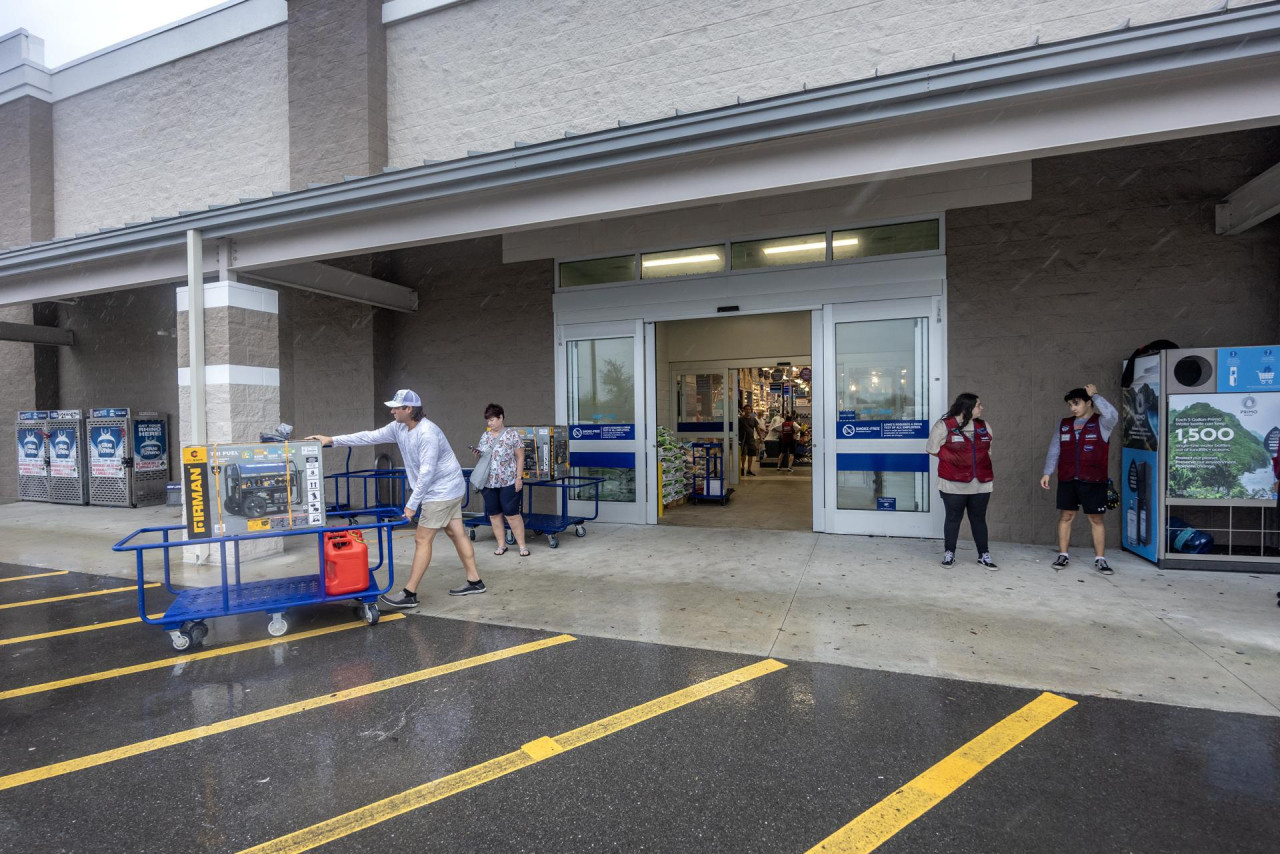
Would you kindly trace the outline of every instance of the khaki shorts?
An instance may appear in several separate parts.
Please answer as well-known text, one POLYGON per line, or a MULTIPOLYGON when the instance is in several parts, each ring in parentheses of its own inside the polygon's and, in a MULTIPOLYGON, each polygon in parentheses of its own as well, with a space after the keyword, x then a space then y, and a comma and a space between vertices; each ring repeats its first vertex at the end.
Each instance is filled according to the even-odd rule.
POLYGON ((453 520, 462 518, 461 508, 463 501, 462 497, 453 500, 433 501, 425 501, 421 506, 418 518, 418 528, 439 529, 444 528, 453 520))

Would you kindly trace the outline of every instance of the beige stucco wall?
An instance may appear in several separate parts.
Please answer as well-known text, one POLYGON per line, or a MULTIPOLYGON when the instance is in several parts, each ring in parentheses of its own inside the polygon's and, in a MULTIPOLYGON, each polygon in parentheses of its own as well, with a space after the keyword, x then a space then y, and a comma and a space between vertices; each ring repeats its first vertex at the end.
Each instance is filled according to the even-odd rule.
MULTIPOLYGON (((755 99, 884 74, 993 53, 1118 29, 1127 21, 1137 25, 1220 10, 1220 0, 924 0, 739 0, 728 4, 711 0, 670 0, 642 5, 620 0, 475 0, 389 26, 387 34, 389 159, 393 165, 408 165, 425 158, 447 159, 465 155, 466 151, 510 148, 514 140, 537 141, 614 126, 619 119, 635 122, 735 103, 736 98, 755 99)), ((1233 8, 1262 0, 1230 0, 1233 8)))
POLYGON ((268 29, 54 103, 55 232, 59 237, 204 207, 289 187, 286 29, 282 26, 268 29))

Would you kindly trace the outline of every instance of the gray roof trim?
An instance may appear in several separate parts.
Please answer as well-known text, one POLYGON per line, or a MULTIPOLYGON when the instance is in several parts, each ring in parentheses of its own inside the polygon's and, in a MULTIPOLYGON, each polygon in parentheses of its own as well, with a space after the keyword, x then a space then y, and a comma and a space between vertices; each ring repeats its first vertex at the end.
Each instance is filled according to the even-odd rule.
POLYGON ((199 229, 210 239, 298 224, 478 191, 584 174, 595 170, 850 127, 871 122, 1092 84, 1100 84, 1221 63, 1280 56, 1280 1, 1023 49, 668 118, 380 174, 206 210, 0 252, 0 278, 182 244, 188 229, 199 229))

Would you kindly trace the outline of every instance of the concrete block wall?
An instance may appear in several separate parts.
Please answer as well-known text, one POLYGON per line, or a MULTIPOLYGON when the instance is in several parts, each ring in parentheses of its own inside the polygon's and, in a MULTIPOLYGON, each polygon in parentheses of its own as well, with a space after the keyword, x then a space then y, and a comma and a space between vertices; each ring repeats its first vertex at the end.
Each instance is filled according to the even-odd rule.
MULTIPOLYGON (((1235 238, 1214 235, 1214 203, 1273 164, 1280 147, 1280 129, 1272 128, 1034 161, 1032 200, 949 212, 947 239, 950 391, 980 394, 994 433, 997 483, 988 517, 993 539, 1050 544, 1055 538, 1054 494, 1037 486, 1049 440, 1065 410, 1062 394, 1091 381, 1118 407, 1121 363, 1136 347, 1163 337, 1183 347, 1269 344, 1280 340, 1280 220, 1272 220, 1235 238)), ((1108 516, 1109 543, 1118 549, 1119 516, 1108 516)), ((1112 443, 1112 477, 1119 480, 1119 445, 1112 443)), ((1076 543, 1086 542, 1085 522, 1078 520, 1076 543)))
MULTIPOLYGON (((508 149, 514 140, 537 141, 614 126, 619 119, 636 122, 735 103, 736 98, 755 99, 884 74, 1013 49, 1117 29, 1128 20, 1135 25, 1212 12, 1223 7, 1219 0, 1043 0, 935 0, 923 3, 906 0, 740 0, 727 4, 710 0, 666 0, 645 4, 616 0, 477 0, 391 25, 387 30, 389 162, 406 166, 424 158, 455 158, 470 150, 508 149)), ((1230 0, 1233 8, 1262 0, 1230 0)))
POLYGON ((263 196, 289 187, 289 126, 285 27, 274 27, 56 102, 53 106, 53 126, 55 229, 58 237, 204 207, 210 204, 236 202, 240 197, 263 196))
MULTIPOLYGON (((64 408, 127 407, 169 413, 171 430, 176 430, 178 398, 176 363, 178 345, 173 285, 161 285, 78 298, 74 303, 58 305, 59 326, 71 330, 76 335, 75 347, 60 348, 58 361, 59 403, 64 408)), ((185 337, 180 343, 185 355, 185 337)))
MULTIPOLYGON (((367 422, 375 401, 387 400, 392 392, 382 393, 375 383, 374 368, 373 307, 285 287, 279 291, 280 323, 281 420, 294 426, 297 437, 318 433, 331 434, 375 427, 367 422)), ((372 448, 353 448, 351 459, 351 470, 372 467, 376 455, 372 448)), ((327 474, 345 470, 346 449, 334 449, 326 452, 325 465, 327 474)))
POLYGON ((390 420, 382 403, 399 387, 414 388, 423 398, 426 416, 441 427, 464 466, 474 459, 467 449, 484 432, 483 410, 490 401, 504 406, 509 424, 550 424, 555 416, 552 293, 552 268, 549 260, 502 264, 500 238, 485 238, 416 248, 392 253, 387 274, 391 280, 419 290, 419 310, 411 315, 380 310, 376 313, 374 338, 377 396, 372 411, 341 431, 373 428, 390 420))

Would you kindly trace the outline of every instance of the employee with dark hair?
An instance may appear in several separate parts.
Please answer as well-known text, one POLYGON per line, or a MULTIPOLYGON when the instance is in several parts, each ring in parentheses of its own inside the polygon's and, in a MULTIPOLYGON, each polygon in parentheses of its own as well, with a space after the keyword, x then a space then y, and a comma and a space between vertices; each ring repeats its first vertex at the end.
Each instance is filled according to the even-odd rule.
POLYGON ((949 567, 954 564, 960 526, 963 516, 967 513, 980 564, 990 570, 998 569, 989 552, 988 531, 985 518, 993 486, 993 470, 990 457, 991 433, 989 426, 981 417, 983 406, 978 396, 970 393, 960 393, 944 416, 932 426, 925 450, 939 459, 937 487, 945 509, 943 567, 949 567))
POLYGON ((418 515, 414 555, 408 580, 400 594, 381 595, 378 605, 389 609, 406 610, 418 607, 417 589, 430 563, 434 536, 443 528, 453 544, 466 572, 465 584, 448 592, 454 596, 484 593, 486 588, 478 573, 473 548, 462 525, 461 507, 466 487, 460 466, 441 430, 424 416, 421 398, 413 390, 401 389, 385 405, 389 408, 393 421, 378 430, 333 436, 317 434, 307 437, 324 445, 353 446, 396 443, 402 456, 406 479, 411 490, 402 513, 407 521, 418 515))
POLYGON ((490 403, 484 411, 486 430, 473 451, 478 457, 486 453, 491 454, 489 470, 485 484, 480 485, 486 514, 490 519, 498 544, 494 554, 500 556, 507 551, 504 529, 504 521, 511 529, 522 557, 531 554, 527 547, 525 530, 521 513, 524 459, 524 444, 517 431, 505 426, 505 413, 502 406, 490 403))
POLYGON ((1056 470, 1058 481, 1057 493, 1059 553, 1052 566, 1059 571, 1070 563, 1068 551, 1072 524, 1078 509, 1082 508, 1089 521, 1095 554, 1094 567, 1100 574, 1111 575, 1113 571, 1105 557, 1105 532, 1104 517, 1107 507, 1107 488, 1110 436, 1119 420, 1119 412, 1098 393, 1095 385, 1089 384, 1082 388, 1075 388, 1063 395, 1071 414, 1062 419, 1049 447, 1040 484, 1044 490, 1049 488, 1050 476, 1056 470))

